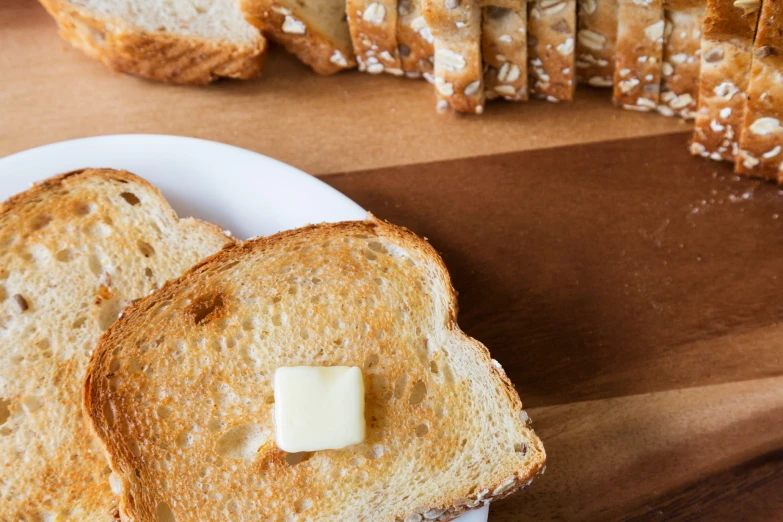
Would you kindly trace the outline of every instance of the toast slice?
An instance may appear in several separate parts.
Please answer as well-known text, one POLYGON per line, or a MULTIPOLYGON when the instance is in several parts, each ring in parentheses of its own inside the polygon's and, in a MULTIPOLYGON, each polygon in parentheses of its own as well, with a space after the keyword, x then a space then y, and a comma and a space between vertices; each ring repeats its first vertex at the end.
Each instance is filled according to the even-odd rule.
POLYGON ((124 519, 139 522, 224 520, 241 521, 293 519, 327 521, 449 520, 467 510, 505 496, 526 485, 544 469, 545 454, 511 383, 484 346, 462 333, 456 323, 456 295, 443 262, 430 245, 407 230, 373 219, 307 227, 229 247, 128 308, 122 318, 102 337, 93 355, 85 382, 85 413, 108 456, 120 496, 120 509, 124 519), (272 377, 276 368, 295 365, 348 365, 363 368, 367 433, 365 442, 342 449, 286 455, 274 442, 272 377))
POLYGON ((330 75, 345 69, 354 68, 356 64, 347 21, 345 2, 341 0, 240 0, 242 9, 250 23, 262 30, 263 34, 284 47, 319 74, 330 75))
POLYGON ((397 28, 398 4, 396 0, 346 0, 346 6, 347 18, 353 47, 360 70, 373 74, 385 72, 398 76, 403 74, 397 43, 397 28))
POLYGON ((43 520, 112 521, 117 514, 117 499, 110 491, 108 467, 103 453, 91 437, 81 415, 83 378, 93 347, 104 330, 115 320, 125 304, 146 294, 231 241, 217 227, 192 219, 179 219, 158 191, 144 180, 123 171, 85 169, 50 179, 0 205, 0 366, 0 520, 43 520))
POLYGON ((527 6, 525 0, 518 7, 512 8, 490 6, 484 8, 482 35, 483 44, 482 49, 485 72, 484 79, 487 100, 500 97, 510 101, 524 101, 528 99, 527 70, 527 6))
POLYGON ((434 72, 434 83, 438 101, 436 107, 439 113, 447 112, 450 108, 458 112, 480 114, 484 111, 485 96, 481 46, 482 8, 477 0, 422 0, 422 8, 425 20, 434 38, 435 59, 434 72))
POLYGON ((664 0, 665 24, 665 38, 662 69, 660 103, 657 109, 664 116, 679 116, 685 119, 693 119, 698 105, 698 98, 701 38, 706 7, 706 0, 664 0))
POLYGON ((596 87, 612 87, 613 83, 615 59, 615 45, 617 37, 618 13, 617 0, 580 0, 578 7, 578 27, 576 47, 576 72, 578 81, 596 87))
POLYGON ((745 109, 742 130, 739 140, 739 151, 735 165, 736 173, 766 178, 783 183, 783 0, 765 0, 762 5, 754 44, 747 103, 745 109))
POLYGON ((422 13, 422 0, 399 0, 396 34, 401 67, 407 77, 417 78, 425 74, 431 81, 434 70, 434 39, 422 13))
POLYGON ((170 2, 141 1, 132 4, 126 0, 39 0, 55 19, 63 38, 92 57, 119 71, 159 81, 182 84, 205 84, 222 77, 245 79, 252 78, 260 74, 267 42, 256 29, 245 20, 234 0, 174 0, 170 2))
POLYGON ((531 0, 528 4, 529 8, 528 27, 528 72, 530 76, 530 93, 532 97, 544 99, 551 102, 572 101, 575 87, 575 63, 576 17, 576 0, 531 0))
POLYGON ((659 102, 660 84, 662 65, 665 23, 663 13, 663 0, 653 0, 642 2, 631 0, 618 0, 618 25, 613 98, 615 103, 627 109, 642 111, 656 110, 659 102))
POLYGON ((759 2, 748 2, 735 7, 735 0, 708 0, 702 39, 698 108, 691 147, 691 153, 716 160, 734 161, 738 153, 739 135, 742 128, 751 63, 751 51, 758 18, 759 2))

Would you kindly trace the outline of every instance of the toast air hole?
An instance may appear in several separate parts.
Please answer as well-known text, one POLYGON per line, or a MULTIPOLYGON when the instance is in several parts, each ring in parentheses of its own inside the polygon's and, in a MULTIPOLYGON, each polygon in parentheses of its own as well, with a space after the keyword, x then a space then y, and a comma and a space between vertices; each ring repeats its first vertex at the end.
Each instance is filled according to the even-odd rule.
POLYGON ((396 379, 394 387, 394 396, 397 400, 403 397, 405 390, 407 386, 407 381, 408 379, 406 374, 402 374, 396 379))
POLYGON ((30 226, 31 230, 36 231, 40 230, 46 227, 51 222, 53 218, 51 216, 43 215, 39 215, 32 219, 30 226))
POLYGON ((413 385, 409 399, 409 404, 414 405, 420 404, 423 400, 427 393, 427 389, 426 384, 422 381, 418 381, 413 385))
POLYGON ((134 193, 130 192, 122 192, 120 195, 126 202, 132 206, 137 206, 140 202, 140 200, 134 193))
POLYGON ((73 260, 75 256, 73 250, 69 248, 61 250, 57 253, 55 257, 57 261, 64 262, 69 262, 73 260))
POLYGON ((219 316, 224 310, 224 303, 222 295, 218 294, 209 294, 201 297, 199 300, 188 306, 185 310, 187 314, 191 315, 196 325, 211 321, 219 316))
POLYGON ((137 244, 139 251, 145 258, 149 258, 155 255, 155 251, 153 247, 148 243, 138 239, 137 244))
POLYGON ((424 423, 420 423, 422 424, 417 425, 415 429, 415 435, 418 437, 422 437, 426 435, 429 431, 429 427, 424 423))
POLYGON ((156 518, 157 522, 176 522, 176 518, 172 510, 168 504, 164 502, 159 502, 156 508, 156 518))
POLYGON ((112 408, 109 402, 105 402, 102 407, 104 418, 108 427, 111 428, 113 427, 115 418, 114 417, 114 413, 112 408))
POLYGON ((313 454, 313 452, 299 452, 295 453, 290 453, 286 454, 285 459, 286 463, 291 466, 294 466, 309 459, 313 454))
POLYGON ((10 415, 10 401, 0 398, 0 425, 2 425, 6 422, 10 415))

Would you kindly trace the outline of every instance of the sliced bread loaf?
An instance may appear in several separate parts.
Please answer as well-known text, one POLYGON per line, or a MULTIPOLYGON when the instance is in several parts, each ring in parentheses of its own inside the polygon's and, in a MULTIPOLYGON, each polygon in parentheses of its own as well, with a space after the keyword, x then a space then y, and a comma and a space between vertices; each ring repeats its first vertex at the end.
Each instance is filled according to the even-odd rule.
POLYGON ((241 0, 242 9, 251 23, 260 28, 267 37, 280 44, 319 74, 327 75, 355 67, 356 63, 347 22, 345 2, 341 0, 241 0))
POLYGON ((176 0, 131 2, 127 0, 39 0, 58 23, 62 37, 91 56, 120 71, 159 81, 187 84, 205 84, 222 77, 245 79, 257 76, 261 69, 266 43, 260 32, 246 21, 234 0, 176 0))

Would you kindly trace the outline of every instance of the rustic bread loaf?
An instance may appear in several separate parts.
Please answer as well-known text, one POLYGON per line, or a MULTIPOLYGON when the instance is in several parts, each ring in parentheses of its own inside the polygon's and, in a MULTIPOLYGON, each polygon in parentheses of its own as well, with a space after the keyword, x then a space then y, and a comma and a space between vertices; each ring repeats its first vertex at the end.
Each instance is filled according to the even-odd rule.
POLYGON ((159 81, 187 84, 205 84, 221 77, 246 79, 257 76, 261 70, 266 44, 259 31, 246 21, 234 0, 173 0, 130 2, 126 0, 39 0, 57 22, 63 38, 89 55, 120 71, 159 81))
POLYGON ((110 489, 108 464, 99 446, 93 441, 80 413, 84 375, 94 344, 130 300, 140 298, 231 241, 217 227, 191 219, 178 219, 159 192, 145 181, 124 171, 83 169, 48 180, 0 205, 0 364, 0 520, 104 522, 115 519, 118 501, 110 489))
POLYGON ((409 231, 371 218, 366 221, 312 226, 228 247, 130 307, 100 340, 90 363, 85 386, 85 411, 111 462, 124 519, 138 522, 226 520, 236 521, 275 520, 359 521, 450 520, 465 511, 504 496, 527 484, 544 469, 545 449, 529 425, 517 392, 484 346, 462 333, 456 323, 457 302, 446 268, 432 246, 409 231), (343 449, 289 454, 277 448, 273 433, 273 374, 278 367, 300 365, 362 367, 365 385, 366 440, 343 449))

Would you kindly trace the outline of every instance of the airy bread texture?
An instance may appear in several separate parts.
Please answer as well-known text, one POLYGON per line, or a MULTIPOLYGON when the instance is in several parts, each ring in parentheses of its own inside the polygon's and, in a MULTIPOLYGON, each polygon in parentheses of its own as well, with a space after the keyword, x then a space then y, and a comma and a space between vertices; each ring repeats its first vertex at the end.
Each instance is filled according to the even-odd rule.
POLYGON ((761 177, 783 183, 783 0, 766 0, 762 3, 754 45, 747 100, 735 169, 740 174, 761 177))
POLYGON ((319 74, 328 75, 347 69, 355 67, 356 63, 347 22, 345 1, 338 0, 241 0, 241 5, 250 22, 261 29, 265 35, 280 44, 319 74))
POLYGON ((502 98, 512 101, 524 101, 528 99, 527 48, 527 8, 526 1, 522 1, 518 9, 490 6, 484 8, 482 28, 482 48, 485 71, 484 78, 487 99, 502 98))
POLYGON ((651 0, 647 2, 638 2, 634 0, 618 0, 618 28, 616 44, 616 54, 613 98, 616 103, 627 109, 646 112, 657 109, 659 101, 665 27, 663 11, 663 0, 651 0))
POLYGON ((734 161, 738 154, 740 133, 742 128, 751 63, 751 51, 758 18, 758 3, 750 11, 734 5, 736 0, 708 0, 702 39, 699 93, 699 101, 691 150, 692 154, 717 160, 734 161))
POLYGON ((544 469, 545 452, 510 381, 483 345, 462 333, 456 323, 457 303, 446 268, 432 246, 408 231, 371 218, 366 221, 307 227, 229 247, 128 308, 122 318, 103 335, 92 357, 85 383, 85 413, 110 459, 124 521, 281 520, 354 521, 447 520, 526 485, 544 469), (273 434, 273 374, 278 367, 295 365, 360 366, 365 380, 366 441, 338 450, 287 454, 276 447, 273 434))
POLYGON ((160 81, 185 84, 205 84, 221 77, 245 79, 257 76, 261 70, 266 43, 260 32, 247 22, 233 0, 40 0, 59 25, 62 37, 91 56, 117 70, 160 81))
POLYGON ((83 378, 93 348, 100 335, 117 317, 127 302, 143 296, 230 241, 214 226, 191 219, 178 219, 156 188, 127 172, 85 169, 50 179, 0 205, 0 415, 0 521, 108 521, 117 516, 117 503, 109 488, 109 468, 99 446, 92 439, 81 415, 83 378))

